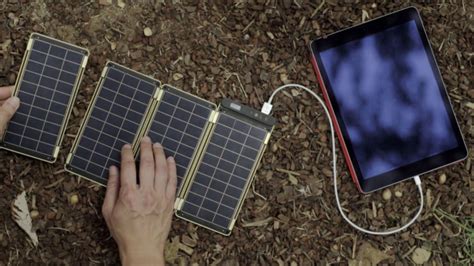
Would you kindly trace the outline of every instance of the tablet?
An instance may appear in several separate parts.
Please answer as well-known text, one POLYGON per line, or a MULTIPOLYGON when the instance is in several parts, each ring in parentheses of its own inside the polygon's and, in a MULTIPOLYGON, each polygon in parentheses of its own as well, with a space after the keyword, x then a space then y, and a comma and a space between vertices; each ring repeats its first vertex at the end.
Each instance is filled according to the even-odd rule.
POLYGON ((463 159, 467 156, 467 149, 458 125, 418 11, 413 6, 402 10, 335 33, 311 42, 312 62, 329 109, 351 174, 359 190, 365 193, 370 192, 463 159))

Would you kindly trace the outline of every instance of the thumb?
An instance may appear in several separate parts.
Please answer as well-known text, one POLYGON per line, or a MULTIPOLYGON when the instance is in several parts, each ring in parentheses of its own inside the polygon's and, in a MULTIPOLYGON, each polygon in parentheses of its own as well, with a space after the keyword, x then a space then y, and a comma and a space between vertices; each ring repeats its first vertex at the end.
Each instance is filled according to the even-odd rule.
POLYGON ((19 108, 20 102, 18 97, 11 97, 5 101, 1 107, 0 105, 0 136, 3 136, 3 134, 6 128, 6 126, 8 122, 12 117, 18 108, 19 108))

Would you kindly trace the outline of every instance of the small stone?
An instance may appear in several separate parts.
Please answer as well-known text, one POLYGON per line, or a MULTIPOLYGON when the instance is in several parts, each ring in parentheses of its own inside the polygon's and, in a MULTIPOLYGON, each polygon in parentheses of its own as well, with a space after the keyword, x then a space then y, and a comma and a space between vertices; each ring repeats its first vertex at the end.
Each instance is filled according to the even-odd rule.
POLYGON ((122 10, 125 6, 125 2, 122 0, 118 0, 117 3, 118 7, 122 8, 122 10))
POLYGON ((391 191, 389 189, 385 189, 383 192, 383 196, 382 194, 384 200, 389 201, 391 199, 392 195, 391 191))
POLYGON ((70 202, 70 204, 74 205, 78 203, 79 202, 79 198, 77 194, 72 194, 74 195, 71 195, 69 200, 70 202))
POLYGON ((440 175, 439 178, 439 182, 440 184, 444 184, 445 183, 447 178, 446 173, 445 175, 444 173, 440 175))
POLYGON ((173 80, 175 80, 175 81, 179 80, 183 78, 183 74, 179 73, 175 73, 174 75, 173 73, 173 80))
POLYGON ((269 38, 273 40, 274 38, 275 40, 275 38, 272 32, 268 32, 266 33, 269 38))
POLYGON ((149 27, 145 27, 147 28, 144 28, 144 34, 147 38, 148 37, 152 36, 153 32, 152 31, 149 27))
POLYGON ((284 84, 288 84, 289 83, 288 76, 286 73, 281 73, 280 75, 280 79, 284 84))
POLYGON ((431 255, 431 252, 422 248, 416 248, 413 252, 411 257, 414 263, 420 265, 425 263, 428 262, 429 259, 431 255))
POLYGON ((278 230, 280 228, 280 224, 278 220, 274 221, 273 229, 276 230, 278 230))
POLYGON ((402 193, 401 191, 395 191, 395 195, 397 198, 401 198, 403 194, 402 193))
POLYGON ((291 93, 293 97, 295 97, 299 95, 301 93, 296 89, 291 89, 291 93))
POLYGON ((33 219, 39 216, 39 212, 36 210, 32 210, 30 213, 31 218, 33 219))

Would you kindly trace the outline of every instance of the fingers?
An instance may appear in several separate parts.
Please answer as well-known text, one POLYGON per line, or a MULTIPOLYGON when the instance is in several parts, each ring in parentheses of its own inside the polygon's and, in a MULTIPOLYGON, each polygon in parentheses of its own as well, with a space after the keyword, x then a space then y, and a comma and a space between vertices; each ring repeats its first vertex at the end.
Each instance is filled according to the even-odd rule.
POLYGON ((19 98, 17 97, 11 97, 3 103, 0 107, 0 136, 2 136, 8 122, 12 117, 18 108, 20 104, 19 98))
POLYGON ((139 173, 140 183, 140 188, 151 189, 153 188, 155 175, 155 164, 153 152, 151 139, 147 136, 142 139, 141 143, 140 152, 140 169, 139 173))
POLYGON ((130 144, 127 144, 122 147, 121 162, 120 179, 121 187, 125 187, 135 189, 137 184, 136 181, 136 169, 135 160, 133 154, 132 148, 130 144))
POLYGON ((103 215, 106 220, 107 224, 110 216, 112 212, 118 197, 119 193, 120 185, 120 181, 119 177, 118 168, 114 166, 111 166, 109 170, 109 176, 107 184, 107 188, 104 201, 103 203, 102 210, 103 215))
POLYGON ((167 182, 168 172, 167 168, 167 164, 163 148, 161 144, 157 143, 156 142, 153 146, 155 161, 155 180, 154 184, 155 190, 160 192, 160 195, 164 193, 167 182))
POLYGON ((175 161, 173 157, 168 157, 167 161, 168 171, 168 181, 166 185, 166 197, 169 199, 173 199, 174 201, 176 191, 177 181, 177 174, 176 165, 175 161))
POLYGON ((7 86, 5 87, 0 87, 0 101, 5 100, 11 97, 13 92, 14 86, 7 86))

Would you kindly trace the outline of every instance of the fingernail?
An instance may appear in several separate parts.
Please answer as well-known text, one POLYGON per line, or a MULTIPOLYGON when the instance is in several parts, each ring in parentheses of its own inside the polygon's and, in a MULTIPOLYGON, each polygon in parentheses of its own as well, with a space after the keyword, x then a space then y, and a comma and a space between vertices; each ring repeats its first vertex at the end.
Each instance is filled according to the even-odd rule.
POLYGON ((171 156, 167 158, 168 162, 173 163, 175 162, 174 158, 171 156))
POLYGON ((123 149, 131 149, 131 145, 129 144, 125 144, 123 147, 123 149))
POLYGON ((154 148, 162 148, 162 145, 159 143, 155 143, 153 144, 154 148))
POLYGON ((144 136, 142 140, 142 142, 149 143, 151 142, 151 140, 149 136, 144 136))
POLYGON ((20 105, 20 101, 18 97, 14 96, 12 97, 11 97, 4 103, 8 104, 14 108, 15 110, 18 109, 19 105, 20 105))

